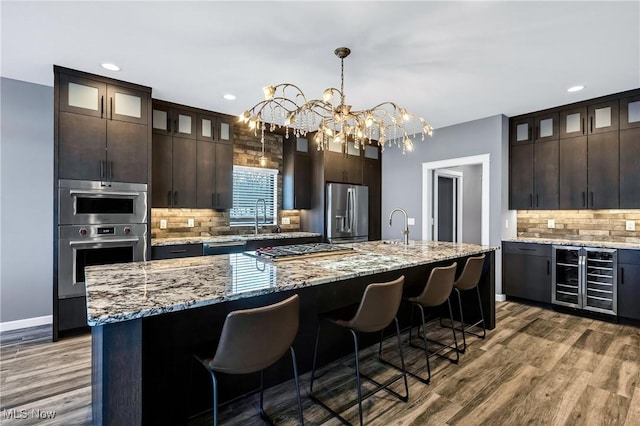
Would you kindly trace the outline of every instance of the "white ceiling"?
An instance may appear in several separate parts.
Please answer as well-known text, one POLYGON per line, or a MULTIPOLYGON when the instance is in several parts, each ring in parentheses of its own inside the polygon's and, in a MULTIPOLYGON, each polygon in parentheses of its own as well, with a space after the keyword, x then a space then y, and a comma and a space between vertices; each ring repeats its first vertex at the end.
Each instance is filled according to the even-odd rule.
POLYGON ((351 47, 352 53, 345 61, 345 91, 348 103, 358 110, 391 100, 422 116, 436 128, 502 113, 511 116, 640 87, 640 1, 536 2, 449 2, 280 2, 189 2, 1 1, 2 76, 52 86, 54 64, 152 87, 154 98, 236 115, 262 99, 262 86, 284 82, 298 84, 309 98, 319 98, 326 87, 339 87, 340 63, 332 52, 339 46, 351 47), (101 69, 100 62, 116 62, 123 70, 117 73, 101 69), (580 83, 587 89, 571 95, 565 89, 580 83), (237 95, 235 102, 222 99, 225 92, 237 95))

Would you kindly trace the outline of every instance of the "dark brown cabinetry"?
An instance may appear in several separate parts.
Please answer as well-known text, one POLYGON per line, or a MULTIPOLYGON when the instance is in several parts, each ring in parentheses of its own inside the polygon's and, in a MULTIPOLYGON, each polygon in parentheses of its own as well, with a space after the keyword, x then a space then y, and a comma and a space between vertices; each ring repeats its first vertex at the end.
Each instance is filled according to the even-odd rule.
POLYGON ((148 124, 149 118, 150 88, 90 75, 56 66, 54 70, 58 92, 57 131, 58 179, 89 180, 108 182, 148 183, 149 140, 150 136, 148 124))
POLYGON ((607 209, 640 207, 640 185, 635 177, 640 163, 639 157, 640 133, 634 130, 640 129, 640 89, 516 117, 510 119, 510 209, 607 209))
POLYGON ((330 182, 357 184, 362 184, 362 180, 363 164, 362 160, 361 149, 355 147, 353 143, 350 143, 345 146, 331 147, 333 150, 323 151, 325 181, 330 182))
POLYGON ((201 256, 203 255, 203 243, 197 243, 195 244, 181 244, 162 246, 152 246, 151 250, 152 252, 152 260, 167 259, 201 256))
POLYGON ((620 100, 619 119, 620 130, 619 135, 620 173, 620 208, 631 209, 640 208, 640 180, 637 173, 640 169, 640 94, 637 95, 624 98, 620 100))
POLYGON ((502 246, 503 250, 503 290, 506 295, 545 303, 551 303, 551 289, 552 285, 551 268, 551 245, 511 242, 503 242, 502 246))
POLYGON ((233 137, 230 118, 203 111, 159 101, 153 101, 153 184, 152 207, 230 209, 232 202, 233 137))
POLYGON ((369 240, 381 240, 381 163, 380 158, 381 154, 379 146, 375 145, 366 145, 364 151, 362 183, 369 188, 369 240))
POLYGON ((516 118, 511 121, 510 152, 510 209, 551 209, 558 208, 559 162, 559 148, 558 143, 559 135, 558 112, 551 112, 528 118, 516 118))
POLYGON ((618 286, 617 290, 618 306, 618 314, 619 316, 636 320, 640 320, 640 305, 637 300, 640 300, 640 251, 636 250, 618 250, 618 286))
POLYGON ((296 209, 307 209, 311 208, 311 178, 312 176, 309 138, 290 136, 283 139, 284 168, 283 179, 283 209, 287 210, 296 209))

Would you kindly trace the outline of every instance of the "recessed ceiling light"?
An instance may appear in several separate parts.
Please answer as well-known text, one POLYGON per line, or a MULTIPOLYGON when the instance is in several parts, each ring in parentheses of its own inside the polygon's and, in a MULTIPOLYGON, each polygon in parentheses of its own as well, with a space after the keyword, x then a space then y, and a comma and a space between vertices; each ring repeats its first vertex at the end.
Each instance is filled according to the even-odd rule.
POLYGON ((112 63, 102 63, 101 66, 106 69, 112 71, 119 71, 120 69, 121 68, 112 63))
POLYGON ((573 86, 567 89, 568 92, 575 92, 580 91, 584 89, 584 86, 582 85, 575 85, 577 86, 573 86))
POLYGON ((224 99, 229 100, 235 100, 236 98, 236 96, 232 94, 226 94, 222 97, 224 97, 224 99))

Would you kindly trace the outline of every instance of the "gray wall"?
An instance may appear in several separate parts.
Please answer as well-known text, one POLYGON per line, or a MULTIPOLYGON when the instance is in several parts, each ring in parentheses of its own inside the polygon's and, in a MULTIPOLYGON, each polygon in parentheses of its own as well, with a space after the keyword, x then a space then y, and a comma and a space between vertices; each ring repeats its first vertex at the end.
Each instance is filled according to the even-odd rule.
MULTIPOLYGON (((386 147, 382 157, 382 214, 384 220, 395 206, 405 208, 411 217, 415 218, 415 225, 410 227, 410 237, 417 240, 422 239, 422 163, 485 154, 490 154, 490 195, 489 244, 498 248, 505 233, 504 219, 513 217, 503 195, 508 190, 508 118, 503 115, 497 115, 435 130, 432 138, 427 136, 423 142, 419 135, 414 140, 414 151, 403 156, 400 149, 393 147, 386 147)), ((396 220, 391 229, 383 219, 382 238, 397 238, 401 236, 402 220, 396 220)), ((501 293, 501 252, 496 254, 496 293, 501 293)))
POLYGON ((4 322, 48 315, 52 313, 53 203, 53 88, 1 77, 0 84, 1 109, 0 114, 0 195, 0 322, 4 322))
POLYGON ((462 238, 462 242, 476 244, 481 244, 481 218, 482 196, 482 165, 464 165, 447 169, 463 173, 463 196, 462 223, 463 221, 462 238))

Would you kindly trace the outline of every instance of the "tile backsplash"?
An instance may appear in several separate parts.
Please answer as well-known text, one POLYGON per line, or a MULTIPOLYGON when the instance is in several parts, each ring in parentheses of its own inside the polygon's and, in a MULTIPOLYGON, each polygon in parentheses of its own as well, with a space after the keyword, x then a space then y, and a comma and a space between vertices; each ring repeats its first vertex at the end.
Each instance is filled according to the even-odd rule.
POLYGON ((635 243, 640 243, 640 210, 518 210, 517 215, 517 237, 530 238, 568 239, 580 241, 605 241, 635 243), (627 221, 634 221, 635 231, 626 231, 627 221), (552 229, 548 225, 550 220, 554 222, 552 229))
MULTIPOLYGON (((151 215, 151 238, 184 237, 210 236, 252 233, 254 230, 253 226, 229 226, 229 210, 219 211, 207 209, 152 208, 151 215), (167 229, 160 229, 160 220, 167 220, 167 229), (188 219, 194 219, 194 227, 188 226, 188 219)), ((289 218, 290 224, 286 225, 280 225, 283 232, 300 231, 300 212, 296 210, 281 210, 282 195, 283 153, 282 136, 265 134, 265 156, 267 160, 266 167, 278 169, 278 221, 282 223, 282 218, 289 218)), ((234 124, 234 148, 233 161, 234 165, 260 167, 260 158, 262 154, 262 147, 259 134, 255 135, 253 131, 241 124, 234 124)), ((263 226, 260 231, 274 230, 276 226, 263 226)))

